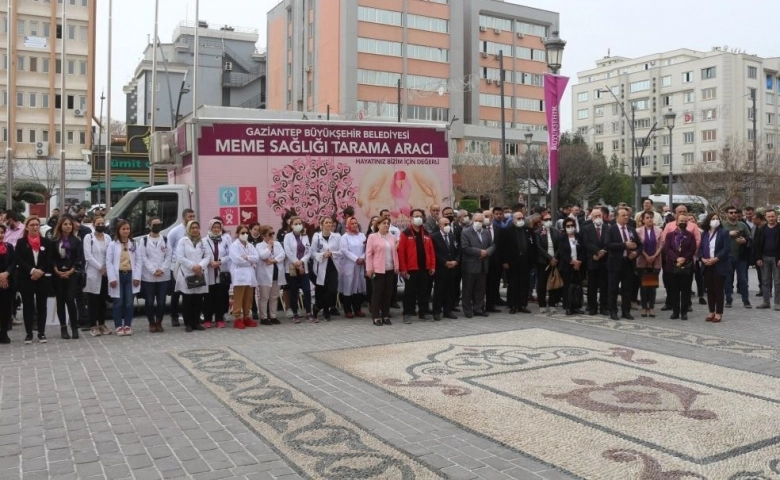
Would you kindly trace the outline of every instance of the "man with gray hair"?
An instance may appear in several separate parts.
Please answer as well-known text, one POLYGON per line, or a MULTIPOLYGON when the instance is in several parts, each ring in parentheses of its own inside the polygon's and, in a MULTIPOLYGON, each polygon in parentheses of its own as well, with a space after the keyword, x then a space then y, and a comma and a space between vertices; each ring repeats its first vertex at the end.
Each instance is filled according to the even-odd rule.
POLYGON ((484 215, 476 212, 473 217, 473 226, 464 229, 461 235, 461 249, 462 259, 461 268, 463 280, 462 291, 462 305, 466 318, 471 318, 475 315, 487 317, 484 307, 486 282, 489 269, 489 259, 496 252, 491 235, 483 229, 484 215))

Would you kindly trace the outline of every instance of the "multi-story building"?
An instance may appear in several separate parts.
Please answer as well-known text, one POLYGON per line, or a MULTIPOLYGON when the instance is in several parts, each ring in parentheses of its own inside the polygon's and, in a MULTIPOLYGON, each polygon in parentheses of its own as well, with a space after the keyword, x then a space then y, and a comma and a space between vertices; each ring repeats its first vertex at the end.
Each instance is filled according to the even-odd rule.
POLYGON ((634 59, 608 56, 596 62, 596 68, 578 73, 578 84, 574 85, 572 94, 573 128, 609 159, 615 155, 621 162, 626 173, 631 172, 632 144, 632 131, 621 110, 621 104, 627 118, 633 117, 634 133, 638 146, 635 154, 643 182, 642 194, 647 195, 656 176, 661 175, 666 185, 671 160, 674 175, 696 171, 701 164, 718 162, 718 150, 728 143, 746 142, 751 149, 755 133, 758 150, 776 150, 780 128, 778 121, 780 113, 780 58, 763 58, 717 47, 708 52, 683 49, 649 55, 634 59), (662 116, 670 109, 677 114, 671 139, 662 116), (754 134, 752 104, 755 94, 757 115, 754 134), (669 152, 670 140, 673 148, 671 158, 669 152))
POLYGON ((3 153, 9 145, 14 154, 14 177, 42 182, 54 192, 59 189, 59 160, 63 142, 66 159, 66 195, 84 200, 84 189, 89 186, 90 170, 83 151, 90 148, 93 140, 95 65, 95 30, 96 0, 26 1, 14 0, 9 18, 6 1, 0 5, 0 49, 2 56, 0 79, 2 98, 0 113, 3 153), (62 75, 66 75, 65 93, 62 90, 62 75), (65 126, 61 121, 61 109, 65 109, 65 126), (62 22, 62 8, 66 11, 64 28, 62 22), (62 48, 64 43, 66 56, 63 61, 62 48), (6 119, 10 107, 10 124, 6 119))
POLYGON ((503 55, 505 111, 508 154, 517 152, 527 129, 539 131, 537 142, 546 141, 542 75, 547 69, 543 40, 559 20, 559 14, 495 0, 283 0, 268 13, 268 109, 289 110, 325 116, 327 112, 351 119, 400 117, 404 121, 433 121, 451 124, 451 135, 456 141, 458 153, 500 154, 501 86, 499 53, 503 55))

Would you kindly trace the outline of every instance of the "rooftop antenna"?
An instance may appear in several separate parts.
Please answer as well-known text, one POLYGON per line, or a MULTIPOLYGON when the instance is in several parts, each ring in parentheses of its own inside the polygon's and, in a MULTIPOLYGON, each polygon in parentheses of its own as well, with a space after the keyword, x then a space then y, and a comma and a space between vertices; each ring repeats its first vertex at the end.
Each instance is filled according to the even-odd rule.
POLYGON ((608 50, 607 57, 609 58, 611 55, 611 50, 609 47, 608 50))

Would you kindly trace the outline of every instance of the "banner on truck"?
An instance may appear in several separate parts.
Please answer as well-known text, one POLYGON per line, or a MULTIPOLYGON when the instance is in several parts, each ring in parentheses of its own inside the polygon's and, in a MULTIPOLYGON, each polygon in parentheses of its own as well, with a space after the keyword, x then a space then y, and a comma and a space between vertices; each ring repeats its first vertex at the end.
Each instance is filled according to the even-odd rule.
POLYGON ((217 124, 203 127, 199 145, 199 165, 201 208, 206 218, 220 214, 228 227, 257 221, 277 227, 283 214, 291 208, 308 223, 315 225, 323 216, 334 216, 341 221, 344 208, 352 205, 364 230, 370 218, 384 209, 389 209, 394 223, 400 226, 407 225, 411 208, 429 209, 431 204, 450 204, 451 179, 446 131, 432 127, 386 126, 255 124, 217 124))

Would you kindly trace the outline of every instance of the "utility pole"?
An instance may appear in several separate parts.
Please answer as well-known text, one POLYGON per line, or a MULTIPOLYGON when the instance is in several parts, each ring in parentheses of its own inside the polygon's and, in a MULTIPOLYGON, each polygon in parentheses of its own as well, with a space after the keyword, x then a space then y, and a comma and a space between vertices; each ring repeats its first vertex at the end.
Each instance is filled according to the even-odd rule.
POLYGON ((754 206, 757 203, 758 199, 758 186, 757 163, 758 162, 757 155, 757 122, 756 93, 756 89, 751 89, 752 111, 752 133, 753 137, 752 141, 753 159, 753 187, 752 202, 754 206))
POLYGON ((60 169, 59 204, 60 210, 63 215, 67 213, 65 196, 66 194, 66 153, 65 149, 66 129, 65 116, 67 110, 66 71, 67 62, 66 57, 67 24, 66 9, 66 2, 62 1, 61 24, 61 95, 60 116, 61 124, 60 147, 60 169))
POLYGON ((501 179, 500 183, 501 187, 501 197, 503 205, 507 205, 506 194, 507 158, 506 160, 506 136, 505 113, 505 79, 503 50, 499 50, 498 56, 499 62, 500 96, 501 122, 501 179))
MULTIPOLYGON (((10 88, 6 98, 6 127, 7 134, 6 141, 6 148, 5 152, 6 156, 6 210, 13 210, 13 159, 11 124, 11 113, 14 103, 10 97, 10 88)), ((13 0, 8 0, 7 5, 7 16, 8 20, 7 31, 7 53, 8 63, 6 66, 6 85, 11 86, 11 50, 12 42, 15 40, 14 29, 11 24, 13 0)))
POLYGON ((107 134, 107 138, 105 158, 105 186, 106 190, 105 199, 105 211, 108 212, 112 206, 111 189, 111 132, 110 128, 111 116, 111 102, 112 94, 111 90, 112 86, 112 36, 113 14, 113 0, 109 0, 108 42, 107 72, 108 72, 107 88, 108 92, 107 101, 106 130, 107 134))
MULTIPOLYGON (((152 85, 150 90, 151 94, 151 107, 150 134, 153 138, 156 124, 157 96, 157 75, 158 37, 158 26, 159 4, 159 0, 155 0, 154 27, 154 33, 152 53, 153 53, 152 66, 152 85)), ((155 184, 155 165, 150 161, 149 164, 149 185, 152 186, 155 184)), ((175 128, 174 124, 171 128, 175 128)))
POLYGON ((636 202, 636 198, 640 196, 641 184, 641 169, 637 162, 636 150, 637 146, 636 144, 635 119, 635 109, 632 104, 631 113, 631 122, 630 126, 631 136, 631 142, 632 146, 631 150, 632 160, 632 175, 635 170, 636 175, 635 182, 635 204, 636 202))
MULTIPOLYGON (((97 159, 93 161, 93 165, 97 167, 97 160, 99 160, 101 153, 102 142, 103 120, 103 105, 105 98, 104 92, 101 92, 101 98, 100 96, 101 103, 99 121, 98 150, 97 148, 97 159)), ((98 176, 97 193, 97 204, 101 204, 101 192, 100 183, 102 174, 98 176)), ((105 172, 106 167, 105 162, 105 155, 104 158, 104 166, 103 171, 105 172)))

